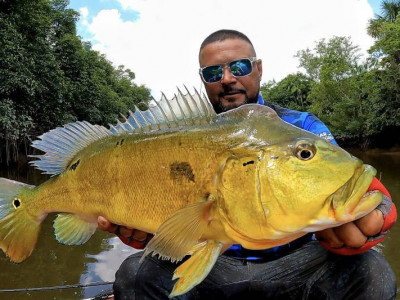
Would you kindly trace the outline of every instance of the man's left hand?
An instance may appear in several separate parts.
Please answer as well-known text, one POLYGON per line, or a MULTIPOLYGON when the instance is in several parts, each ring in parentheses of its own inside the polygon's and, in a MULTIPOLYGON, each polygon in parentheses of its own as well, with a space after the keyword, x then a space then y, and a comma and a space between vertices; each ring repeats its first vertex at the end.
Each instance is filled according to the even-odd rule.
POLYGON ((329 228, 315 233, 317 240, 327 243, 331 248, 340 248, 344 247, 357 248, 362 247, 366 242, 368 238, 376 235, 380 232, 382 228, 384 223, 384 219, 383 215, 381 211, 376 209, 371 212, 365 216, 353 222, 347 223, 337 227, 333 228, 329 228))

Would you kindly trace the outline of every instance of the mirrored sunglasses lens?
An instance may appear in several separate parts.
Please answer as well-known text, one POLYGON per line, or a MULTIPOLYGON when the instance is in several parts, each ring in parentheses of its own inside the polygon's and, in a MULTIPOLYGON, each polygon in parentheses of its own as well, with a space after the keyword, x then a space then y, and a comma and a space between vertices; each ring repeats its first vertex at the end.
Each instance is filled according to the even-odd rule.
POLYGON ((221 80, 222 76, 222 67, 220 66, 211 66, 204 68, 202 71, 203 78, 206 82, 211 83, 216 82, 221 80))
POLYGON ((250 60, 248 59, 241 59, 230 63, 230 69, 231 73, 235 76, 245 76, 251 73, 252 71, 252 64, 250 60))

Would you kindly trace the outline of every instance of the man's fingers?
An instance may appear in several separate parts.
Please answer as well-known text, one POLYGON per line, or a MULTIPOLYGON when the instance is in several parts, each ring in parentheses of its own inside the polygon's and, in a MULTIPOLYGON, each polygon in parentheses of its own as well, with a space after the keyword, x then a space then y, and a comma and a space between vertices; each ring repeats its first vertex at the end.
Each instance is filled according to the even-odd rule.
POLYGON ((317 240, 321 240, 326 241, 329 245, 330 247, 335 248, 339 248, 343 246, 344 246, 344 244, 338 237, 335 233, 332 228, 329 228, 322 231, 316 232, 316 236, 317 240))
POLYGON ((372 212, 365 216, 359 219, 354 222, 362 233, 366 236, 374 236, 378 234, 381 230, 383 226, 384 222, 384 218, 382 213, 380 210, 376 209, 372 211, 372 212))
POLYGON ((146 240, 148 235, 148 233, 138 230, 134 230, 133 233, 133 239, 139 242, 142 242, 146 240))
POLYGON ((343 241, 344 245, 348 247, 358 248, 364 245, 367 240, 367 236, 364 235, 356 225, 355 223, 351 222, 342 225, 333 229, 334 232, 339 240, 343 241))
POLYGON ((132 228, 124 227, 125 226, 120 226, 119 229, 119 234, 122 235, 122 236, 127 238, 132 236, 133 230, 132 228))
POLYGON ((117 227, 117 225, 113 224, 110 222, 105 218, 101 216, 100 215, 97 219, 98 228, 103 231, 104 231, 112 233, 116 233, 117 227))

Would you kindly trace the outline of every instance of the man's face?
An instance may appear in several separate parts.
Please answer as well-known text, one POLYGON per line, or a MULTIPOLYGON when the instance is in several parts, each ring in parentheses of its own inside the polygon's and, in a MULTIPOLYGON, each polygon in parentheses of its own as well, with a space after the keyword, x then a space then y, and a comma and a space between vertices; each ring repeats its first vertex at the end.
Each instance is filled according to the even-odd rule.
MULTIPOLYGON (((218 113, 238 107, 246 103, 256 103, 258 97, 262 72, 262 67, 261 60, 253 63, 253 70, 249 75, 240 77, 234 77, 230 72, 229 68, 224 68, 222 80, 214 83, 205 83, 205 87, 209 98, 216 112, 218 113)), ((199 57, 200 67, 224 64, 238 59, 254 57, 255 52, 252 46, 244 40, 238 39, 227 39, 225 40, 212 43, 205 46, 200 53, 199 57)))

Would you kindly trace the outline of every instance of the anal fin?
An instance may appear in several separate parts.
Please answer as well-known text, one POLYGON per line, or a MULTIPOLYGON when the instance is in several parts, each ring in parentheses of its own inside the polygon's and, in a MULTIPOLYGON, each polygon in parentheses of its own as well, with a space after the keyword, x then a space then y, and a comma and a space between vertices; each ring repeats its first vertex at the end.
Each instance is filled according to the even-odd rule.
POLYGON ((58 241, 63 244, 70 245, 79 245, 83 244, 88 241, 95 231, 97 227, 97 223, 93 222, 89 222, 83 219, 78 215, 62 213, 58 215, 54 222, 55 235, 58 241))
POLYGON ((180 295, 185 293, 201 282, 208 275, 215 263, 221 252, 222 246, 223 244, 219 242, 211 240, 209 240, 201 247, 186 261, 177 268, 174 273, 173 279, 179 278, 175 284, 173 289, 169 297, 170 298, 180 295))

